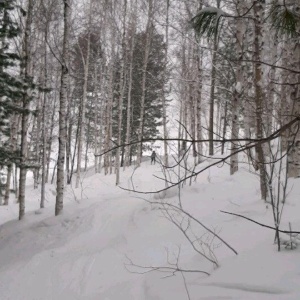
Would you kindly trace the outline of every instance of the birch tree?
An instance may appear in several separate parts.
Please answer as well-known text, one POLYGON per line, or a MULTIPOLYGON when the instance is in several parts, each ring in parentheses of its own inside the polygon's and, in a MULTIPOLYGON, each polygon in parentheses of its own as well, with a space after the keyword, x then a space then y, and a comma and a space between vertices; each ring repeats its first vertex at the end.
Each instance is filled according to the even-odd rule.
POLYGON ((27 13, 24 32, 22 50, 22 55, 21 76, 26 83, 27 81, 28 87, 22 98, 22 107, 21 130, 21 154, 20 165, 19 188, 19 195, 18 199, 19 205, 19 219, 22 220, 25 214, 25 189, 26 185, 27 163, 27 140, 28 124, 28 120, 30 105, 31 92, 30 85, 31 85, 29 80, 30 76, 30 61, 31 57, 30 50, 31 45, 30 44, 31 29, 32 23, 33 0, 28 0, 27 9, 27 13))
POLYGON ((68 96, 68 88, 69 66, 68 62, 69 40, 69 32, 71 9, 71 0, 63 0, 64 10, 63 25, 64 23, 63 40, 62 52, 61 63, 61 83, 59 101, 59 144, 57 166, 57 188, 56 197, 55 214, 56 216, 62 213, 63 209, 64 187, 65 186, 64 179, 65 152, 66 148, 66 111, 68 96))
MULTIPOLYGON (((264 12, 264 4, 260 1, 253 1, 254 19, 254 50, 253 54, 254 68, 254 88, 256 111, 255 110, 256 118, 256 136, 259 140, 263 138, 263 129, 262 118, 264 98, 263 83, 263 70, 262 66, 260 62, 262 58, 262 48, 263 44, 262 37, 263 37, 262 30, 263 23, 262 23, 264 12)), ((256 148, 257 160, 259 166, 261 198, 265 201, 267 198, 267 186, 266 169, 264 152, 261 144, 257 144, 256 148)))

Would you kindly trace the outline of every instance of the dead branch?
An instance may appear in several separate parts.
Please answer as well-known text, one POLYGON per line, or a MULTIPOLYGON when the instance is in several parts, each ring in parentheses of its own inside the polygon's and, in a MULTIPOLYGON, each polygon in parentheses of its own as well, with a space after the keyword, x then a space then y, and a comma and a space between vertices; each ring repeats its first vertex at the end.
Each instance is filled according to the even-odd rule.
POLYGON ((178 261, 174 264, 170 264, 170 262, 168 266, 148 266, 136 264, 126 255, 126 257, 129 262, 124 264, 126 269, 127 270, 131 273, 138 274, 145 274, 156 271, 159 272, 164 273, 168 273, 169 275, 164 277, 164 278, 172 276, 179 272, 182 273, 197 273, 204 274, 208 276, 211 276, 208 272, 200 270, 192 269, 183 269, 178 266, 178 261), (135 271, 131 269, 129 267, 138 269, 140 271, 135 271))
POLYGON ((183 209, 178 207, 175 205, 168 203, 154 202, 148 201, 150 200, 142 199, 145 201, 151 204, 153 204, 169 206, 169 207, 181 212, 193 220, 210 233, 217 238, 223 243, 232 251, 237 255, 238 255, 238 252, 232 247, 223 239, 216 233, 212 230, 210 229, 206 226, 204 224, 189 213, 183 209))
POLYGON ((226 214, 232 215, 243 218, 247 220, 263 227, 271 229, 275 231, 277 230, 282 233, 291 234, 300 234, 300 232, 298 231, 289 231, 277 229, 274 227, 267 225, 261 223, 249 218, 242 215, 240 215, 238 214, 225 211, 221 211, 223 210, 219 211, 226 214))

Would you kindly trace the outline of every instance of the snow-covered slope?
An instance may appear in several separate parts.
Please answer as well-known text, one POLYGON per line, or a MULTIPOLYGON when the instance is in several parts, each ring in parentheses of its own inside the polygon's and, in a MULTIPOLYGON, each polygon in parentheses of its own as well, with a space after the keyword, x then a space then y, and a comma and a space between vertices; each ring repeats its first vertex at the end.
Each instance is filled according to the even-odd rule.
MULTIPOLYGON (((80 188, 76 190, 68 188, 63 216, 54 217, 55 188, 48 185, 47 196, 47 207, 42 211, 38 210, 38 191, 29 186, 27 190, 27 213, 24 221, 17 221, 17 205, 12 203, 7 207, 0 207, 0 266, 0 299, 25 300, 53 299, 58 300, 84 299, 99 300, 137 300, 228 299, 300 299, 300 255, 299 250, 277 252, 274 242, 274 232, 237 217, 223 214, 219 210, 225 210, 238 213, 266 224, 272 225, 272 215, 271 208, 259 199, 258 178, 242 170, 230 178, 227 166, 221 168, 216 167, 198 176, 197 181, 190 186, 188 181, 181 191, 182 208, 222 237, 232 247, 237 251, 237 255, 217 239, 211 240, 203 228, 194 222, 184 228, 196 237, 201 237, 202 246, 208 243, 218 261, 219 267, 215 267, 202 256, 195 252, 183 233, 167 219, 168 216, 161 206, 150 205, 147 201, 164 202, 178 205, 178 188, 168 191, 165 198, 161 199, 160 195, 144 194, 137 194, 120 189, 114 185, 114 175, 93 174, 92 169, 88 172, 80 188), (174 276, 166 269, 156 269, 156 267, 178 267, 183 269, 203 271, 212 274, 208 276, 202 273, 188 272, 175 272, 174 276)), ((160 165, 151 166, 149 162, 144 162, 142 166, 134 172, 130 169, 122 173, 121 187, 149 191, 153 191, 164 186, 162 181, 152 175, 161 176, 160 165)), ((294 230, 300 230, 299 213, 299 197, 300 189, 296 180, 284 212, 282 227, 288 230, 287 223, 291 222, 294 230)), ((169 210, 172 216, 181 220, 177 211, 169 210)))

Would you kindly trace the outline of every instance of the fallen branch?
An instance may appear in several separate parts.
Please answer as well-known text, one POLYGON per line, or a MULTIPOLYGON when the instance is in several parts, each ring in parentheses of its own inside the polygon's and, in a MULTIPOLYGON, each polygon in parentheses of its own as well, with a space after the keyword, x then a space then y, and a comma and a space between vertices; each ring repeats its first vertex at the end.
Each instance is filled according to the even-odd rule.
MULTIPOLYGON (((130 273, 143 274, 144 274, 156 271, 163 273, 167 273, 171 274, 171 276, 174 276, 177 272, 184 273, 199 273, 204 274, 208 276, 210 276, 209 272, 199 270, 191 269, 182 269, 177 265, 179 264, 174 264, 174 266, 145 266, 136 264, 126 255, 127 260, 128 258, 129 263, 125 263, 125 267, 130 273), (140 269, 140 271, 134 271, 128 268, 130 267, 140 269)), ((169 276, 166 277, 170 277, 170 275, 169 276)))

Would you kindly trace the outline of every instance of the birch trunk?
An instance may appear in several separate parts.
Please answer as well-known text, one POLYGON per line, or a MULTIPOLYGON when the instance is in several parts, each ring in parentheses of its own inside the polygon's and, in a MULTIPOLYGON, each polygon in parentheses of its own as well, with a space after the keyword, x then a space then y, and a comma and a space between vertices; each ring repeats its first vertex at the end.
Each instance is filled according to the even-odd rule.
MULTIPOLYGON (((254 12, 255 16, 254 33, 254 49, 253 60, 257 63, 254 63, 254 87, 255 93, 256 115, 256 135, 257 139, 263 138, 263 130, 262 117, 264 96, 263 89, 263 75, 262 64, 258 63, 261 59, 262 45, 262 18, 264 10, 263 4, 259 1, 254 1, 254 12)), ((265 201, 267 198, 267 178, 264 152, 261 144, 256 145, 256 153, 259 166, 261 198, 265 201)))
MULTIPOLYGON (((19 188, 19 195, 18 199, 19 205, 19 220, 23 220, 25 213, 25 194, 26 178, 27 170, 26 166, 27 160, 27 142, 28 120, 28 113, 30 101, 29 89, 24 95, 22 101, 22 108, 23 110, 21 118, 21 160, 20 165, 19 188)), ((30 39, 32 22, 33 0, 28 0, 27 11, 27 16, 25 26, 24 36, 23 40, 22 59, 22 64, 21 77, 28 81, 30 74, 30 60, 31 56, 30 49, 30 39)))
POLYGON ((60 101, 59 118, 59 146, 57 164, 57 190, 56 197, 55 214, 56 216, 62 213, 63 209, 64 187, 64 169, 65 161, 66 139, 67 132, 66 123, 66 113, 68 93, 68 81, 69 77, 68 62, 68 58, 69 30, 69 24, 71 13, 71 0, 63 0, 64 8, 64 26, 63 41, 61 73, 60 101))

